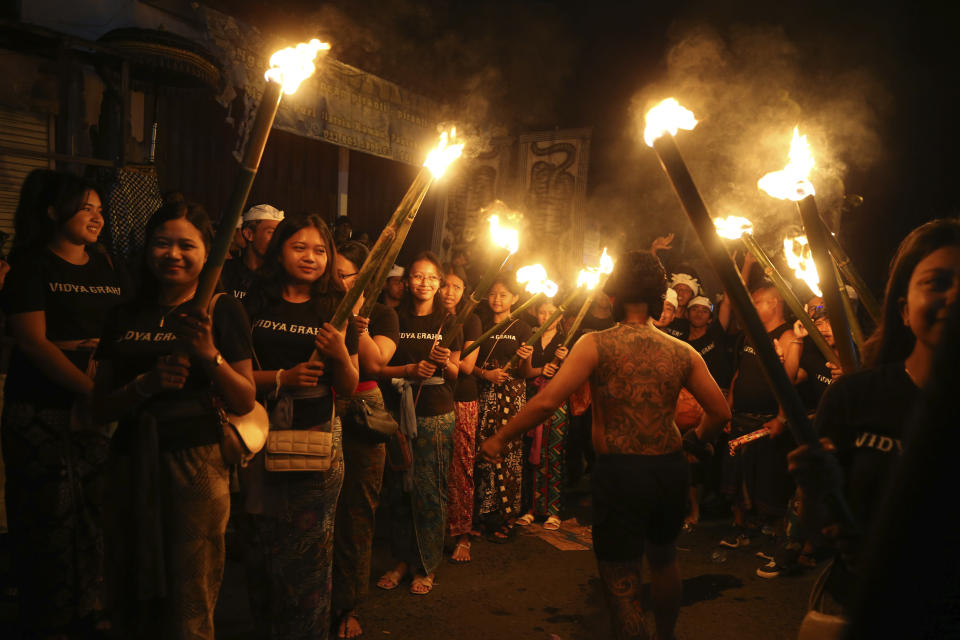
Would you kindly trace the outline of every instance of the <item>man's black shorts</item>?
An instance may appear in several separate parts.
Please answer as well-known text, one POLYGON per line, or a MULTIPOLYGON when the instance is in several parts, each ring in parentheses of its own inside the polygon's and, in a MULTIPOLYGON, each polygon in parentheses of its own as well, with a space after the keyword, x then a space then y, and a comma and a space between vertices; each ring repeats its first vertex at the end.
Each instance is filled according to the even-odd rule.
POLYGON ((592 484, 594 520, 592 534, 595 554, 600 561, 627 562, 639 560, 643 554, 645 541, 660 545, 672 544, 679 534, 687 509, 689 479, 688 464, 682 452, 678 451, 670 454, 652 456, 640 455, 606 454, 598 455, 592 474, 592 484))

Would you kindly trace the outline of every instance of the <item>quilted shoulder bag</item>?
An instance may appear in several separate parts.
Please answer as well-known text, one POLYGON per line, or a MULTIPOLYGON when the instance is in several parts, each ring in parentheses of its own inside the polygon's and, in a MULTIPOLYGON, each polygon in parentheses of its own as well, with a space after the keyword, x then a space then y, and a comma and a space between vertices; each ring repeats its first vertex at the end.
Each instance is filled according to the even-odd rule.
POLYGON ((265 449, 265 470, 274 472, 307 471, 326 471, 330 468, 333 455, 333 446, 332 429, 335 417, 335 408, 332 401, 330 419, 325 423, 309 429, 271 428, 267 438, 265 449))

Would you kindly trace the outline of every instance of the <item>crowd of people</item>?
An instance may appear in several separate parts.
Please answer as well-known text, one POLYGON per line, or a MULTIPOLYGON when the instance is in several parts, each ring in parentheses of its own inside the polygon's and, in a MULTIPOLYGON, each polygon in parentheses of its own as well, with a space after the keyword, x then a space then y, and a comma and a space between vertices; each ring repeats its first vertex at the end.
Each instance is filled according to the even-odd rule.
MULTIPOLYGON (((191 305, 214 233, 203 207, 171 196, 146 223, 144 248, 126 265, 103 247, 103 197, 96 185, 69 173, 37 170, 24 183, 16 215, 16 235, 0 299, 13 349, 3 398, 2 437, 10 541, 24 635, 39 638, 107 637, 214 638, 213 616, 223 577, 228 520, 244 558, 251 609, 260 636, 281 639, 361 636, 360 610, 370 583, 376 516, 389 520, 391 567, 373 582, 380 589, 430 595, 443 559, 468 564, 475 539, 509 545, 521 527, 562 528, 566 490, 591 473, 594 548, 616 638, 645 637, 639 600, 642 558, 650 569, 657 637, 671 638, 680 605, 680 576, 673 547, 679 535, 697 528, 704 504, 725 504, 733 525, 717 544, 737 549, 764 535, 776 541, 776 552, 758 562, 757 575, 772 579, 832 560, 828 583, 838 609, 849 612, 856 583, 858 540, 846 536, 839 556, 815 476, 817 452, 797 444, 749 338, 739 329, 723 291, 708 292, 692 268, 666 273, 656 254, 671 246, 668 236, 641 250, 623 249, 575 335, 569 335, 576 310, 558 317, 549 299, 513 317, 522 295, 513 273, 504 270, 461 328, 453 323, 473 288, 469 252, 456 251, 447 263, 425 250, 390 271, 380 299, 369 306, 361 294, 345 331, 329 323, 344 293, 352 288, 369 252, 343 219, 331 225, 315 214, 288 215, 267 203, 247 209, 236 234, 236 252, 223 268, 219 291, 204 310, 191 305), (247 414, 263 403, 273 430, 331 444, 316 468, 283 469, 267 448, 238 466, 222 447, 227 416, 247 414), (727 442, 762 429, 765 435, 732 451, 727 442)), ((742 256, 742 278, 786 372, 844 472, 847 498, 866 536, 900 451, 910 408, 929 379, 932 361, 960 286, 960 221, 944 219, 924 224, 905 238, 891 266, 881 323, 863 349, 866 369, 846 373, 820 350, 748 252, 742 256)), ((830 347, 835 341, 822 299, 810 296, 804 308, 830 347)))

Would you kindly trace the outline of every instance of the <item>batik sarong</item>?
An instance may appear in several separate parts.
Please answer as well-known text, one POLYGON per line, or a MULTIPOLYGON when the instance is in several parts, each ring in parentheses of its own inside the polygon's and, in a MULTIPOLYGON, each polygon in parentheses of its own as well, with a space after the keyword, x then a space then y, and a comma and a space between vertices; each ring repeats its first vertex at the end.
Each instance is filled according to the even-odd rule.
MULTIPOLYGON (((475 472, 475 500, 477 504, 477 511, 481 518, 498 520, 501 524, 520 516, 523 457, 522 445, 517 439, 504 445, 502 454, 503 460, 499 466, 477 461, 475 472)), ((484 441, 499 430, 524 407, 526 396, 525 380, 515 379, 501 384, 481 384, 479 404, 479 421, 476 442, 478 446, 484 441)))
POLYGON ((447 516, 447 532, 451 537, 467 534, 471 530, 474 508, 474 469, 476 454, 476 434, 478 419, 478 401, 455 402, 456 426, 453 457, 450 471, 447 516))
MULTIPOLYGON (((541 424, 542 433, 539 464, 533 466, 532 475, 533 492, 532 505, 534 514, 539 517, 555 516, 559 518, 562 505, 562 494, 564 479, 566 453, 565 449, 569 418, 567 402, 559 405, 550 417, 541 424)), ((535 383, 539 389, 546 385, 546 381, 539 377, 535 383)))

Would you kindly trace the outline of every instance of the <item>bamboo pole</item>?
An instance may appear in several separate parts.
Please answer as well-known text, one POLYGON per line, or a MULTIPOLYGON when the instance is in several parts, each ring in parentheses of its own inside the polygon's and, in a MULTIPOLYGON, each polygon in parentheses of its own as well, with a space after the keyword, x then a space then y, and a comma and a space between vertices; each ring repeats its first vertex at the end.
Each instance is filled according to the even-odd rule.
POLYGON ((470 346, 465 349, 461 352, 461 360, 478 348, 481 343, 493 335, 497 333, 518 317, 525 310, 544 298, 544 294, 541 292, 534 295, 515 309, 503 320, 497 323, 472 342, 470 346))

